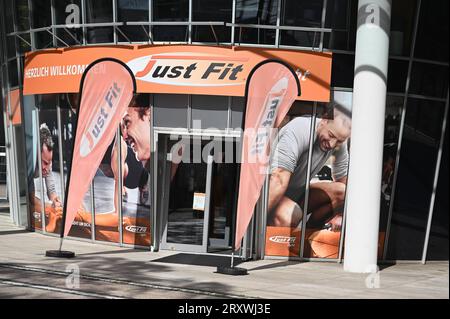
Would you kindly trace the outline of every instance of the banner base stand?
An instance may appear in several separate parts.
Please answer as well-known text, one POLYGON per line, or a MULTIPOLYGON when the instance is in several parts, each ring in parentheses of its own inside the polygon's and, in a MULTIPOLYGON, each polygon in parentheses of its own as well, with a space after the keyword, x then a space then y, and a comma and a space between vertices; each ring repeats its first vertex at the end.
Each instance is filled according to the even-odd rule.
POLYGON ((248 273, 247 269, 238 267, 220 266, 218 266, 217 269, 217 273, 235 276, 246 275, 248 275, 248 273))
POLYGON ((75 253, 71 251, 55 250, 47 250, 45 256, 46 254, 46 257, 65 258, 73 258, 75 257, 75 253))

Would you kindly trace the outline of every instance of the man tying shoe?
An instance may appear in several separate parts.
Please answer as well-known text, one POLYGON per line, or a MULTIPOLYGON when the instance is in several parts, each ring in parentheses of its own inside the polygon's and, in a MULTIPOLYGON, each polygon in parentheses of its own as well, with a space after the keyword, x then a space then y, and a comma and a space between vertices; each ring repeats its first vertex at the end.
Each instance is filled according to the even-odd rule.
MULTIPOLYGON (((348 161, 349 157, 346 143, 351 133, 351 119, 335 106, 332 119, 321 119, 316 126, 316 134, 314 139, 311 162, 311 177, 314 177, 333 155, 334 159, 332 167, 333 181, 310 183, 307 221, 309 226, 321 228, 326 225, 331 230, 336 231, 340 230, 342 221, 342 207, 344 202, 347 177, 348 161)), ((305 215, 303 211, 305 196, 306 179, 308 159, 310 126, 310 118, 299 117, 292 120, 280 130, 278 142, 272 155, 271 174, 270 179, 268 209, 268 226, 299 227, 300 223, 305 215)))

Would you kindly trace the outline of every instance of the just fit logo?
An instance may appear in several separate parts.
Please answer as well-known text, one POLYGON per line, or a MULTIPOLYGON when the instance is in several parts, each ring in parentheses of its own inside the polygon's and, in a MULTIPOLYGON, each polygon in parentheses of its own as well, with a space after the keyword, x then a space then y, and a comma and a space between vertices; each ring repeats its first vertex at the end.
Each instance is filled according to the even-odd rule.
POLYGON ((192 53, 170 53, 142 57, 129 61, 127 64, 133 72, 138 80, 146 82, 156 83, 169 85, 188 86, 217 86, 240 85, 245 84, 245 80, 243 76, 245 68, 245 63, 249 59, 241 58, 233 58, 225 56, 215 56, 200 54, 193 55, 192 53))
POLYGON ((98 111, 93 113, 91 118, 86 122, 91 123, 87 128, 83 134, 81 139, 80 148, 80 155, 82 158, 88 156, 95 147, 100 140, 107 128, 110 122, 112 117, 112 113, 114 112, 117 105, 116 101, 120 98, 119 94, 120 94, 122 90, 115 81, 113 84, 100 101, 101 105, 98 107, 98 111))

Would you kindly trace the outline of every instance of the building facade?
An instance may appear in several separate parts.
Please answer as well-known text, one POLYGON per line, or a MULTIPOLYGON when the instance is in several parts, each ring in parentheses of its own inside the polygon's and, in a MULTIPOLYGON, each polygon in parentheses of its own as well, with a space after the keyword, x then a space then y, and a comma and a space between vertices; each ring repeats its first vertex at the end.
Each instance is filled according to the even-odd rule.
MULTIPOLYGON (((43 159, 46 154, 40 141, 48 131, 54 143, 50 169, 56 194, 63 202, 74 136, 77 94, 68 93, 27 95, 23 93, 25 62, 25 53, 60 48, 181 45, 195 46, 236 47, 322 53, 332 53, 330 99, 350 110, 353 85, 358 3, 353 0, 216 0, 64 0, 2 0, 0 29, 2 104, 8 174, 7 185, 11 216, 17 224, 54 237, 59 231, 52 224, 58 209, 52 204, 43 159)), ((126 146, 119 154, 116 163, 120 170, 130 172, 124 182, 114 183, 112 149, 122 144, 113 144, 101 164, 88 192, 69 236, 80 240, 109 242, 113 244, 154 250, 163 249, 210 254, 229 254, 235 225, 235 186, 238 181, 238 162, 224 163, 214 159, 177 166, 176 171, 169 155, 173 146, 180 143, 189 148, 199 145, 202 150, 218 136, 224 148, 239 149, 245 105, 244 97, 216 95, 212 92, 208 95, 184 94, 148 94, 144 98, 152 106, 148 134, 152 147, 151 166, 144 171, 126 146), (114 206, 113 192, 122 193, 119 205, 114 206), (193 209, 192 199, 200 201, 201 209, 193 209)), ((446 125, 448 110, 448 1, 392 0, 386 110, 380 221, 379 261, 410 260, 417 261, 448 260, 448 132, 446 125)), ((239 255, 244 258, 290 258, 306 260, 342 261, 344 229, 330 232, 322 226, 304 226, 301 231, 289 227, 282 235, 273 233, 267 219, 268 183, 267 179, 239 255), (278 239, 281 249, 273 248, 278 239)), ((311 122, 310 141, 314 141, 317 123, 327 116, 330 104, 312 100, 294 102, 287 119, 306 118, 311 122)), ((329 179, 330 162, 319 172, 310 182, 329 179)))

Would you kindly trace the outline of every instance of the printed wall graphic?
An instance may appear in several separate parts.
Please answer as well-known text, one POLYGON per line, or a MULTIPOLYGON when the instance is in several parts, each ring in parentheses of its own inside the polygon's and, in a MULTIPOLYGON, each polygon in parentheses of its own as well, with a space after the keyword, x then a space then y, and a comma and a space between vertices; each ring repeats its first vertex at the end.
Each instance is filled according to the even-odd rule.
POLYGON ((68 233, 80 207, 83 198, 109 145, 112 141, 117 130, 117 126, 126 112, 135 91, 135 84, 133 76, 127 68, 119 61, 111 59, 103 59, 93 63, 87 68, 82 80, 80 89, 81 93, 80 102, 77 119, 77 124, 71 168, 65 197, 63 231, 61 235, 65 237, 68 233))
POLYGON ((286 65, 278 61, 272 61, 268 60, 256 66, 247 83, 247 102, 245 114, 245 127, 243 136, 239 191, 237 209, 236 235, 234 250, 239 249, 244 234, 252 217, 255 205, 260 195, 260 191, 265 179, 270 157, 271 145, 274 135, 273 128, 277 128, 286 115, 296 98, 300 93, 300 85, 297 75, 286 65))
POLYGON ((247 80, 254 66, 267 59, 278 59, 286 62, 298 74, 305 93, 295 98, 303 100, 328 102, 330 95, 331 67, 332 53, 307 52, 288 50, 238 47, 220 47, 187 45, 135 46, 105 47, 87 47, 63 49, 56 49, 27 53, 26 58, 24 76, 24 95, 36 94, 78 92, 80 81, 84 71, 89 64, 96 60, 106 56, 113 57, 127 64, 135 76, 137 85, 137 92, 142 93, 193 94, 236 96, 245 96, 245 88, 247 80))

